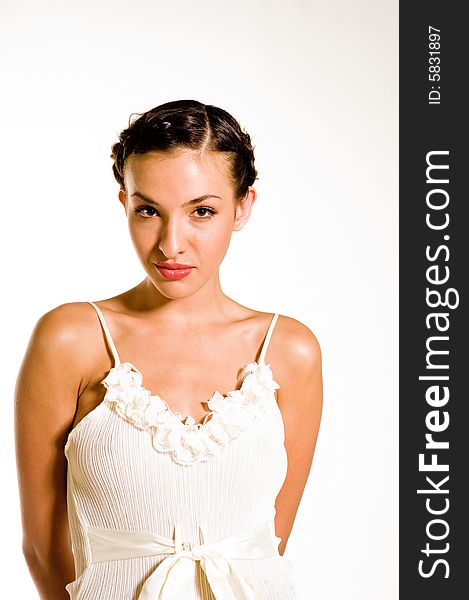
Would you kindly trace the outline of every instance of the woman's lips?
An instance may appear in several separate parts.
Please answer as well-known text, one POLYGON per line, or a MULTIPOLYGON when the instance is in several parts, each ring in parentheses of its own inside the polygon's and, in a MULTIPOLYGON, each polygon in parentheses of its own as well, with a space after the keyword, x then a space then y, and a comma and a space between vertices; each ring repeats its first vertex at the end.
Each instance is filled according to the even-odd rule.
POLYGON ((185 277, 191 273, 193 267, 186 265, 178 263, 173 263, 165 265, 163 262, 159 264, 155 263, 155 266, 160 273, 166 278, 170 280, 177 280, 181 279, 185 277))

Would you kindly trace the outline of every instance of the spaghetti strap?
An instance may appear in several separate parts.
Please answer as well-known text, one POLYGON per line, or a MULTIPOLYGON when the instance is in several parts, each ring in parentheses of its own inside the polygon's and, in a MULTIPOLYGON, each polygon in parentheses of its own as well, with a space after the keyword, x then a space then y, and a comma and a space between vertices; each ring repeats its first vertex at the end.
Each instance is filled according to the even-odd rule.
POLYGON ((265 357, 270 339, 275 325, 279 315, 279 313, 275 313, 271 321, 261 350, 259 362, 261 364, 265 364, 265 357))
POLYGON ((119 366, 121 363, 115 344, 112 337, 108 326, 106 322, 103 314, 101 310, 95 303, 91 301, 86 301, 93 306, 96 311, 100 321, 105 334, 106 339, 111 349, 113 355, 114 361, 114 367, 119 366))

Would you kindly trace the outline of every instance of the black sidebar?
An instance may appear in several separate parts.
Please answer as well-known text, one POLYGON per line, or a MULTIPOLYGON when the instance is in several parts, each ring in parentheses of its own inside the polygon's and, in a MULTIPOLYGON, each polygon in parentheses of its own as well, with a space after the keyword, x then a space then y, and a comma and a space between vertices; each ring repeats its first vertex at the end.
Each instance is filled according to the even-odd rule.
POLYGON ((469 545, 468 528, 469 498, 469 374, 468 324, 469 232, 468 203, 469 155, 468 151, 469 23, 463 18, 464 2, 418 1, 400 2, 400 81, 399 88, 400 110, 400 290, 400 407, 399 411, 400 439, 400 600, 462 600, 469 597, 469 545))

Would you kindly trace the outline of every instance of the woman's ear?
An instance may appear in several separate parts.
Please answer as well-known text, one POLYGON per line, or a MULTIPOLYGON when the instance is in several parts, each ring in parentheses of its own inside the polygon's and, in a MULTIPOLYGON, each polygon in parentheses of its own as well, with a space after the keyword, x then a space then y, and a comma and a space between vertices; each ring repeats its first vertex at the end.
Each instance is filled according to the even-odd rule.
POLYGON ((242 201, 238 203, 235 213, 235 220, 233 226, 233 231, 236 231, 242 229, 249 219, 251 214, 252 208, 257 198, 257 194, 255 189, 253 187, 249 187, 248 191, 242 201))
POLYGON ((124 207, 127 215, 127 196, 125 190, 122 188, 120 188, 118 195, 119 200, 124 207))

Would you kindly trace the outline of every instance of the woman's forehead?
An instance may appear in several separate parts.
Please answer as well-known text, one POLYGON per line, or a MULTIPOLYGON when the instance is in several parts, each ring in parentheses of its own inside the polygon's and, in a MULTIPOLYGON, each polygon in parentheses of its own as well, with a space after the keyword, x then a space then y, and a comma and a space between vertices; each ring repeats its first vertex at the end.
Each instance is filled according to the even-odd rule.
POLYGON ((187 180, 208 179, 214 181, 230 179, 229 167, 226 155, 220 152, 206 151, 200 152, 188 149, 178 150, 179 151, 163 152, 159 151, 130 155, 126 161, 125 170, 126 179, 131 183, 144 179, 157 183, 167 178, 172 180, 175 174, 180 178, 187 180))
POLYGON ((212 194, 224 197, 233 193, 233 186, 230 175, 229 166, 224 153, 207 151, 201 153, 190 150, 175 152, 155 152, 131 155, 126 163, 125 174, 126 188, 131 194, 136 190, 140 193, 151 197, 155 194, 162 195, 199 195, 212 194))

